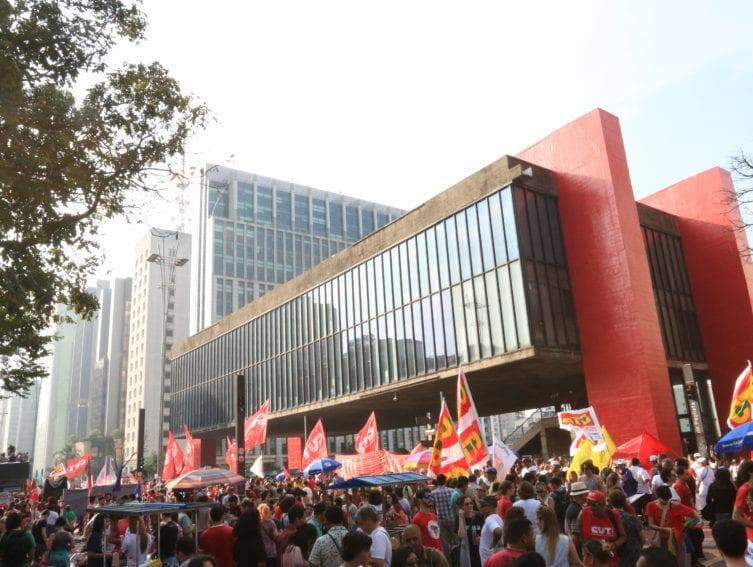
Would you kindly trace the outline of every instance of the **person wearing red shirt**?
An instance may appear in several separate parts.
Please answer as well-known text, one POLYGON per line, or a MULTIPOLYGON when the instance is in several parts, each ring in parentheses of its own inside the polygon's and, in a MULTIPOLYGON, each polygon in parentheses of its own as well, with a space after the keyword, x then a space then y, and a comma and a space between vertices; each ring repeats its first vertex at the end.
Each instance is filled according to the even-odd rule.
POLYGON ((502 518, 504 518, 507 512, 513 505, 512 499, 515 494, 515 484, 510 481, 506 480, 501 482, 498 491, 499 496, 497 510, 497 514, 502 518))
POLYGON ((680 498, 682 504, 691 508, 693 507, 693 500, 691 491, 687 481, 688 481, 688 470, 681 466, 677 467, 677 479, 673 485, 673 487, 680 498))
POLYGON ((229 526, 223 523, 224 510, 220 504, 212 506, 210 510, 210 526, 199 535, 199 546, 202 551, 215 557, 217 561, 218 567, 235 567, 235 563, 233 555, 234 540, 233 529, 229 526))
POLYGON ((746 526, 746 532, 748 541, 753 543, 753 462, 747 461, 740 466, 737 476, 738 481, 743 481, 737 491, 733 510, 732 519, 736 520, 746 526))
POLYGON ((516 518, 509 521, 505 527, 506 547, 489 557, 485 562, 483 567, 506 567, 512 564, 515 560, 529 552, 534 550, 535 542, 535 536, 532 523, 526 518, 516 518))
POLYGON ((622 519, 619 513, 607 508, 606 497, 602 491, 593 490, 588 493, 587 500, 588 506, 582 509, 577 520, 578 532, 583 542, 591 540, 600 542, 603 548, 610 553, 609 566, 617 567, 619 559, 615 551, 626 542, 627 538, 622 519))
POLYGON ((438 517, 431 511, 430 507, 432 502, 426 489, 422 489, 417 492, 415 500, 419 510, 414 516, 412 521, 419 529, 421 533, 422 544, 427 547, 435 548, 441 551, 442 547, 440 533, 440 527, 438 521, 438 517))
POLYGON ((671 492, 668 486, 661 486, 656 489, 656 495, 658 499, 648 503, 645 510, 645 514, 648 518, 649 526, 660 532, 663 543, 667 540, 670 533, 674 534, 675 539, 678 551, 683 547, 684 540, 683 535, 683 531, 685 523, 688 519, 696 517, 700 520, 699 514, 694 509, 683 504, 671 500, 672 496, 671 492))

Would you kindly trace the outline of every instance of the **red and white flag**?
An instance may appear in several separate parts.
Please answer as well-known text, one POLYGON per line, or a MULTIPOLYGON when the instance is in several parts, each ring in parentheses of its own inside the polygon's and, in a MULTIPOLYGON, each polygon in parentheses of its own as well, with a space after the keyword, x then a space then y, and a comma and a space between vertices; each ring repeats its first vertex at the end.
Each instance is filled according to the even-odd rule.
POLYGON ((169 480, 176 477, 181 474, 184 464, 184 455, 172 432, 169 432, 168 440, 162 474, 162 481, 169 480))
POLYGON ((465 376, 461 366, 459 370, 457 385, 458 431, 461 446, 468 462, 471 467, 484 466, 489 458, 489 452, 480 428, 478 414, 465 376))
POLYGON ((372 412, 363 428, 358 432, 355 442, 355 449, 357 453, 361 454, 379 451, 379 436, 375 414, 373 411, 372 412))
POLYGON ((92 455, 91 453, 86 453, 85 455, 68 460, 66 462, 65 476, 69 479, 73 479, 86 472, 92 455))
POLYGON ((185 448, 184 453, 184 467, 186 470, 186 472, 193 470, 197 468, 195 461, 194 440, 192 435, 188 427, 184 423, 183 428, 186 440, 185 448))
POLYGON ((302 460, 302 467, 305 468, 312 462, 317 459, 328 458, 327 446, 325 433, 321 419, 317 422, 309 435, 304 448, 302 460))
POLYGON ((226 461, 231 471, 237 471, 237 445, 235 442, 231 442, 229 436, 226 436, 227 449, 225 455, 226 461))
POLYGON ((266 400, 256 413, 246 418, 244 425, 244 449, 249 450, 266 442, 267 423, 270 405, 270 401, 266 400))
POLYGON ((460 444, 458 436, 446 403, 443 398, 441 408, 435 432, 431 458, 428 469, 435 475, 443 474, 449 478, 470 475, 470 469, 460 444))

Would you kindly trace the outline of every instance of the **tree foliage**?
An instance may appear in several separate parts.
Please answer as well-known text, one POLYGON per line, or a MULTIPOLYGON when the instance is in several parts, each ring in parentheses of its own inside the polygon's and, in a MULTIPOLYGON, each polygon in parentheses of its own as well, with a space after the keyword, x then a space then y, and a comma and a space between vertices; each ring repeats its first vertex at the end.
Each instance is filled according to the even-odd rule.
POLYGON ((98 228, 103 220, 125 213, 132 192, 153 191, 155 174, 169 173, 169 159, 182 152, 192 130, 204 126, 207 108, 185 93, 160 63, 112 65, 106 59, 117 42, 142 40, 147 23, 137 4, 118 0, 0 0, 0 382, 6 392, 24 394, 36 379, 46 374, 41 363, 54 339, 47 330, 56 317, 55 304, 64 303, 86 319, 97 310, 97 300, 86 291, 86 281, 100 263, 98 228), (78 101, 71 92, 74 86, 84 75, 95 82, 78 101))

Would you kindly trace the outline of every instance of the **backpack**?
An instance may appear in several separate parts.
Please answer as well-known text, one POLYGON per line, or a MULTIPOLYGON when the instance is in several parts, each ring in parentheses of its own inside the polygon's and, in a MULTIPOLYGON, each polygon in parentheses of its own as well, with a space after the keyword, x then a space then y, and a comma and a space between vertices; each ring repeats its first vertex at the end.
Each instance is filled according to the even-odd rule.
POLYGON ((628 497, 635 495, 637 493, 638 485, 637 481, 630 470, 626 469, 624 472, 624 478, 622 487, 625 494, 628 497))
POLYGON ((30 550, 29 541, 24 530, 16 529, 6 534, 4 540, 5 544, 2 556, 2 564, 6 567, 11 567, 21 565, 29 562, 29 552, 30 550))

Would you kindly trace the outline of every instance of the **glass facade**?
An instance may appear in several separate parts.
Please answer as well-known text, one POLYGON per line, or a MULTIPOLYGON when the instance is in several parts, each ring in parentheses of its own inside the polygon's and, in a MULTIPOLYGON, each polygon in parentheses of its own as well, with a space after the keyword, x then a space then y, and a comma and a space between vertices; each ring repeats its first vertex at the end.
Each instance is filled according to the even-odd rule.
MULTIPOLYGON (((239 372, 248 376, 248 405, 253 409, 269 398, 274 412, 406 380, 534 345, 579 348, 555 196, 507 186, 302 294, 173 360, 172 429, 186 423, 193 429, 216 428, 232 421, 232 377, 239 372)), ((350 234, 346 224, 364 216, 340 206, 329 207, 330 228, 333 217, 346 222, 342 234, 350 234)), ((299 246, 319 239, 296 234, 292 240, 296 274, 299 266, 299 246)), ((245 245, 245 251, 259 248, 245 245)))
POLYGON ((207 223, 212 257, 211 268, 213 292, 207 292, 212 301, 211 318, 207 315, 199 329, 225 316, 266 293, 274 287, 295 277, 364 236, 399 216, 399 210, 302 187, 282 181, 251 176, 246 180, 210 180, 207 185, 207 223))
POLYGON ((686 362, 706 362, 688 275, 684 258, 680 236, 642 225, 643 234, 665 351, 667 359, 686 362))

